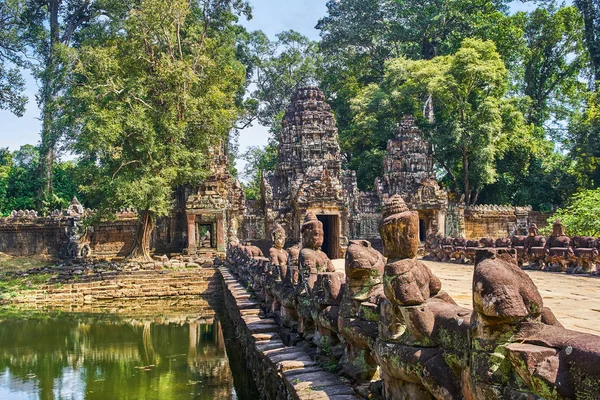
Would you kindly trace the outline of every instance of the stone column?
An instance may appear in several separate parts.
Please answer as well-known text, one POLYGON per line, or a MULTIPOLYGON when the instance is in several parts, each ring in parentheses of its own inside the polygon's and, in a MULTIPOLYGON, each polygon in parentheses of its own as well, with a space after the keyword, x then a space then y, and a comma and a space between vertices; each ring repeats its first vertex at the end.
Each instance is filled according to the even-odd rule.
POLYGON ((441 208, 443 209, 438 210, 436 214, 438 232, 442 234, 445 238, 446 234, 446 217, 447 213, 445 208, 441 208))
POLYGON ((217 250, 222 252, 226 251, 225 235, 225 222, 226 220, 224 212, 217 215, 215 227, 216 232, 213 232, 213 235, 215 235, 216 241, 216 246, 217 250))
POLYGON ((188 246, 186 250, 187 254, 192 254, 197 251, 196 244, 196 218, 195 214, 187 213, 187 226, 188 246))

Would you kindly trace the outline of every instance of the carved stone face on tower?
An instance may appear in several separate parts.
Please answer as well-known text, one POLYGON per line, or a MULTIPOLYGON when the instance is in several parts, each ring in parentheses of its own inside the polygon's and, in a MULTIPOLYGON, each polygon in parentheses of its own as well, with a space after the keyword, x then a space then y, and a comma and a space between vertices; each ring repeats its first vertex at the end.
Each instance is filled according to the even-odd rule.
POLYGON ((383 208, 383 215, 380 223, 379 230, 383 243, 385 256, 392 260, 396 260, 416 257, 418 249, 419 219, 417 212, 409 210, 401 196, 395 195, 385 201, 383 208))
POLYGON ((305 217, 301 232, 302 232, 303 244, 303 248, 309 248, 315 250, 319 250, 323 243, 324 239, 324 235, 323 224, 317 219, 316 215, 312 212, 308 212, 305 217))

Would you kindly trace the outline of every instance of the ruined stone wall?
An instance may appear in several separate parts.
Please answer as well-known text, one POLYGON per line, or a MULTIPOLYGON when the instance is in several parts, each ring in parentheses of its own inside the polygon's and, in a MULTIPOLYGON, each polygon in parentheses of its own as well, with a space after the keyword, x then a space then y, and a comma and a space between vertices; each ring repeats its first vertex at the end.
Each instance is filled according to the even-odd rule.
POLYGON ((22 256, 45 255, 52 257, 58 257, 61 245, 66 240, 65 233, 65 224, 67 223, 60 218, 6 218, 0 219, 0 252, 15 256, 22 256))
POLYGON ((135 217, 134 219, 127 219, 95 225, 91 230, 89 244, 91 248, 93 258, 109 259, 126 257, 130 253, 133 248, 138 227, 138 221, 135 217))
MULTIPOLYGON (((133 247, 138 227, 137 215, 132 211, 119 214, 116 221, 97 223, 86 230, 80 216, 57 215, 49 217, 12 217, 0 219, 0 252, 13 256, 21 257, 34 256, 47 256, 54 259, 67 258, 66 253, 70 242, 69 235, 75 224, 81 231, 78 239, 82 245, 87 245, 90 249, 89 257, 97 259, 118 259, 127 256, 133 247)), ((175 214, 170 216, 159 219, 151 243, 151 248, 159 253, 181 253, 186 241, 185 231, 181 215, 175 214)))
POLYGON ((366 240, 379 238, 378 225, 381 212, 381 206, 378 196, 374 193, 366 193, 360 192, 358 199, 358 212, 350 217, 350 239, 364 239, 366 240))
POLYGON ((265 215, 259 200, 246 200, 246 209, 239 233, 239 239, 243 242, 249 241, 264 240, 268 239, 267 230, 265 224, 265 215))
POLYGON ((515 228, 516 224, 515 208, 503 206, 478 206, 465 208, 465 233, 467 239, 481 238, 484 237, 499 238, 508 237, 515 228))
MULTIPOLYGON (((534 213, 530 207, 521 207, 490 205, 479 205, 477 206, 467 207, 464 211, 465 235, 467 239, 476 239, 484 237, 497 238, 503 238, 511 236, 515 234, 526 234, 528 226, 533 223, 537 223, 539 219, 544 218, 541 213, 534 213)), ((542 226, 546 225, 545 219, 542 226)))
POLYGON ((539 230, 540 229, 544 228, 549 225, 547 221, 551 218, 554 213, 550 212, 545 212, 533 211, 531 212, 530 212, 528 217, 530 224, 536 224, 539 230))

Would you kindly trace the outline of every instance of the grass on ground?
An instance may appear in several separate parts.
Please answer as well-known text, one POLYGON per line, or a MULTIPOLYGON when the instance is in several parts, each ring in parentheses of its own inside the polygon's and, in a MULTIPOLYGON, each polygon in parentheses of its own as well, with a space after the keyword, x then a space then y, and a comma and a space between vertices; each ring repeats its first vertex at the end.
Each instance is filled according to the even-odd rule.
POLYGON ((27 276, 16 275, 16 272, 26 271, 32 269, 47 266, 51 264, 47 258, 39 257, 14 257, 0 252, 0 301, 9 299, 17 295, 18 292, 26 290, 33 290, 46 283, 54 275, 50 274, 35 274, 27 276))

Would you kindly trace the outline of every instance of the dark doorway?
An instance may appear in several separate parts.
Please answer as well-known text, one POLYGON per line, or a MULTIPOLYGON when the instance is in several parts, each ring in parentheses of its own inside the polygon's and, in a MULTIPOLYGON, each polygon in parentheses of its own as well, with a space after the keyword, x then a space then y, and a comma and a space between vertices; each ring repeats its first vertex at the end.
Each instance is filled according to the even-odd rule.
POLYGON ((420 242, 425 242, 427 234, 425 220, 423 219, 419 219, 419 238, 420 242))
POLYGON ((340 258, 339 237, 340 233, 339 224, 339 216, 335 215, 318 215, 317 217, 319 221, 323 222, 324 238, 323 244, 321 248, 323 252, 325 252, 328 257, 333 260, 334 259, 340 258))
POLYGON ((215 244, 213 228, 212 224, 197 224, 196 231, 196 240, 197 248, 212 248, 217 247, 213 244, 215 244))

